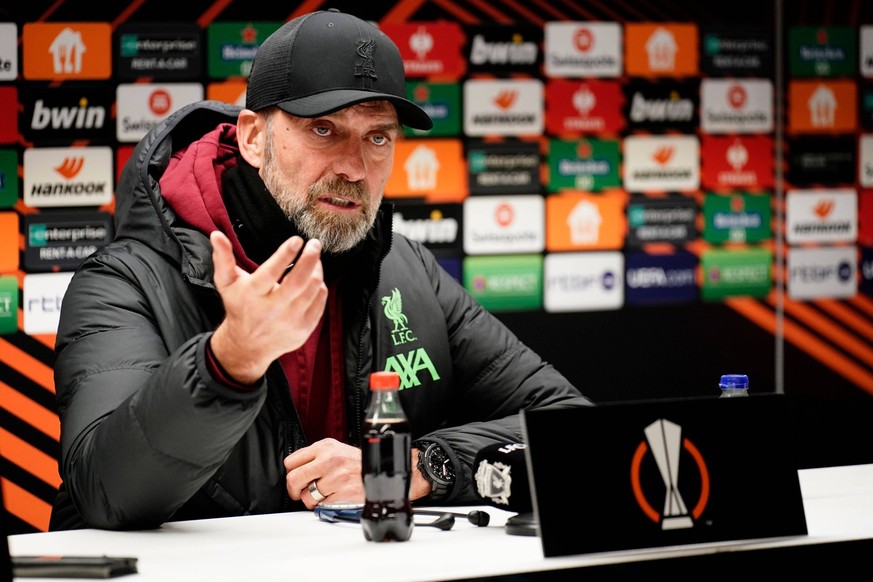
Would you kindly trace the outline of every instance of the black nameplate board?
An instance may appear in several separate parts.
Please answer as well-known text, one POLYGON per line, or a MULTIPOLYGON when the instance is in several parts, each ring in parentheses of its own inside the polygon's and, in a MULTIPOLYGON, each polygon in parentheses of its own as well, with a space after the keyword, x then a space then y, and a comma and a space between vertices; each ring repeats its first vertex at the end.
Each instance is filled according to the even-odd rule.
POLYGON ((526 411, 522 414, 531 489, 545 557, 718 542, 807 535, 807 529, 797 469, 789 443, 791 430, 785 395, 760 394, 739 399, 697 398, 607 403, 585 408, 526 411))

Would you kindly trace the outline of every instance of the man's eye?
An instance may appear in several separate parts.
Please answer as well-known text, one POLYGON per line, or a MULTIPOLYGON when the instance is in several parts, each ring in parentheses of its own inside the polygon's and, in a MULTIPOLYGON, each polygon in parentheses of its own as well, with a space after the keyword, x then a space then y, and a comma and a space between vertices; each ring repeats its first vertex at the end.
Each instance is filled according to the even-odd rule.
POLYGON ((387 136, 381 135, 376 135, 371 138, 374 144, 377 145, 383 145, 389 142, 387 136))
POLYGON ((327 136, 331 134, 331 129, 327 127, 322 126, 314 127, 314 131, 317 135, 322 136, 327 136))

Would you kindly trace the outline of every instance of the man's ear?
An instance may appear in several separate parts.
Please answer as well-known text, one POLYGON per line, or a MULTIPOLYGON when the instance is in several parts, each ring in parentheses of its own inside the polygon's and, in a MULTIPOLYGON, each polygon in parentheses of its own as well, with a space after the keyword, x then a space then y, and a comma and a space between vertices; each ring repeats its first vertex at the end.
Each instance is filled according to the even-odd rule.
POLYGON ((242 157, 252 166, 259 169, 263 166, 264 158, 266 135, 266 120, 264 116, 247 109, 243 109, 239 114, 237 122, 237 136, 238 144, 242 157))

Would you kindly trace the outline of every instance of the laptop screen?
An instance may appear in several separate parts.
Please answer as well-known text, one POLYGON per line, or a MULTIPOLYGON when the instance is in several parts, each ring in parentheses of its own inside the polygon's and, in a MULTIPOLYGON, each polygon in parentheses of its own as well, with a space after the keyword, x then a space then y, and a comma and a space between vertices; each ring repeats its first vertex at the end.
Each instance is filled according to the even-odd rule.
POLYGON ((609 551, 807 534, 797 468, 792 452, 786 396, 774 394, 758 394, 744 398, 720 399, 716 397, 619 402, 581 408, 525 411, 522 416, 534 508, 545 557, 609 551))

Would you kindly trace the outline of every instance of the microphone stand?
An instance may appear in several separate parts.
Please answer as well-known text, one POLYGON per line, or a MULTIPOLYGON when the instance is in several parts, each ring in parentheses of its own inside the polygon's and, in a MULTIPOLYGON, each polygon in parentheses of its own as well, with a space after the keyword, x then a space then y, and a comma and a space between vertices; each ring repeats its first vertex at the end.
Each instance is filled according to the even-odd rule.
POLYGON ((533 512, 526 512, 517 514, 507 519, 505 526, 506 533, 513 535, 530 536, 539 536, 539 526, 533 512))

